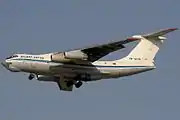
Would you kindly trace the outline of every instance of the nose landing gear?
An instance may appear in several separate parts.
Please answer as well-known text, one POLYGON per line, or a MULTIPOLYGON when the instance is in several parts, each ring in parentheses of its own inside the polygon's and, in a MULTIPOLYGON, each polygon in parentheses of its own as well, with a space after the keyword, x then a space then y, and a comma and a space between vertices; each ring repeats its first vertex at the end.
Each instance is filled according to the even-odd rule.
POLYGON ((31 73, 28 77, 29 80, 32 80, 35 76, 35 75, 31 73))

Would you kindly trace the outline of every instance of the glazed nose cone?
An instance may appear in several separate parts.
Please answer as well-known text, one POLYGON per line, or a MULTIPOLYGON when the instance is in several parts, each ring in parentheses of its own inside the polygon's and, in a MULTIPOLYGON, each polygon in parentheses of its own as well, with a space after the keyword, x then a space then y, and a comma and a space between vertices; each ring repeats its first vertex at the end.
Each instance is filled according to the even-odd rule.
POLYGON ((0 63, 3 64, 1 65, 7 69, 9 68, 9 64, 4 61, 0 63))

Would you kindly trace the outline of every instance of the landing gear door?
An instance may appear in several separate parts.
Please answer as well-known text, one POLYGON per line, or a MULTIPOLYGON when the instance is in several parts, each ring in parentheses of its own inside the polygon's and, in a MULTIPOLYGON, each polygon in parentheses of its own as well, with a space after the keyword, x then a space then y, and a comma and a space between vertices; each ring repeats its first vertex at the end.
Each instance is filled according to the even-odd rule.
POLYGON ((63 76, 61 76, 60 79, 57 80, 57 83, 60 90, 67 91, 73 91, 73 85, 68 86, 67 83, 69 80, 67 79, 63 76))

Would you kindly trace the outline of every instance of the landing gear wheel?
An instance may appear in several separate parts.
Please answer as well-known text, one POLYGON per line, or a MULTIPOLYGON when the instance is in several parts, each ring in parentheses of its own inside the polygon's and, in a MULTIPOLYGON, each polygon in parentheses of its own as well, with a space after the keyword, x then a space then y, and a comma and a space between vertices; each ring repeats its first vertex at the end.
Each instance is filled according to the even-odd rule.
POLYGON ((31 80, 36 76, 34 74, 30 74, 28 78, 30 80, 31 80))
POLYGON ((73 81, 69 81, 65 84, 69 87, 74 84, 73 81))
POLYGON ((81 82, 83 81, 78 81, 75 85, 76 89, 77 88, 81 87, 83 83, 81 82))

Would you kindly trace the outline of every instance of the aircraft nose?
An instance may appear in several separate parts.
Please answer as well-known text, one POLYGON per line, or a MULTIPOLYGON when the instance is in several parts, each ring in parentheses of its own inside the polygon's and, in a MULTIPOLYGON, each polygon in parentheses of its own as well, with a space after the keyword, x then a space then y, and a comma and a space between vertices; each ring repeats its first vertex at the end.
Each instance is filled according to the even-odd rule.
POLYGON ((8 69, 9 68, 9 64, 4 61, 0 63, 3 64, 1 65, 8 69))

